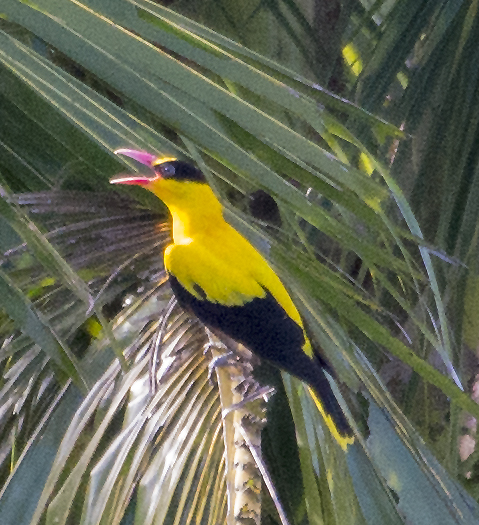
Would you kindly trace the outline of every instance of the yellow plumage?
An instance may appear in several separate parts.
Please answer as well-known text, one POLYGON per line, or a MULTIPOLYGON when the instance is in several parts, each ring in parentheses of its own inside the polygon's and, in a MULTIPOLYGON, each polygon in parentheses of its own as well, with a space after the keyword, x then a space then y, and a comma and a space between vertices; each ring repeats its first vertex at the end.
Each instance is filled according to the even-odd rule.
POLYGON ((164 261, 174 291, 180 303, 198 316, 204 323, 222 331, 250 348, 254 353, 307 382, 313 399, 333 436, 344 449, 353 441, 351 429, 334 396, 324 371, 324 364, 314 353, 298 311, 281 281, 263 257, 249 242, 224 220, 222 207, 212 190, 206 183, 200 171, 188 164, 172 159, 157 159, 145 152, 121 150, 156 169, 157 177, 150 179, 143 177, 128 177, 112 181, 117 183, 140 184, 152 192, 165 203, 171 213, 173 241, 165 250, 164 261))
POLYGON ((208 300, 231 306, 240 305, 256 297, 261 297, 265 295, 264 289, 268 290, 292 319, 302 327, 302 320, 295 306, 281 281, 260 253, 240 234, 224 220, 221 205, 209 186, 192 182, 179 182, 172 180, 162 180, 152 184, 148 188, 166 204, 172 216, 173 226, 173 243, 166 248, 164 257, 166 269, 178 278, 188 291, 199 298, 193 287, 197 285, 205 292, 208 300))

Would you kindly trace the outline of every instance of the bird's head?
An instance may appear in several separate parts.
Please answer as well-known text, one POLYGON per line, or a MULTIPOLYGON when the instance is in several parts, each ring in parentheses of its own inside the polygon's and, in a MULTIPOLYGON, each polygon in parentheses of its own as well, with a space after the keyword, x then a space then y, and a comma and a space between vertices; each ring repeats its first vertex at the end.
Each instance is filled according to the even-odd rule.
POLYGON ((151 169, 154 173, 150 176, 144 175, 122 175, 112 178, 110 182, 114 184, 140 185, 150 189, 155 186, 162 185, 162 181, 168 181, 206 183, 206 180, 203 174, 199 169, 188 163, 177 159, 173 157, 166 157, 156 156, 150 152, 128 149, 118 149, 114 153, 132 158, 151 169))
POLYGON ((202 172, 194 166, 188 163, 172 157, 160 157, 148 152, 129 149, 118 149, 114 153, 132 158, 149 168, 149 174, 131 175, 118 175, 109 181, 114 184, 139 185, 152 192, 167 204, 175 206, 180 200, 183 206, 188 205, 188 201, 198 200, 205 191, 211 191, 202 172))

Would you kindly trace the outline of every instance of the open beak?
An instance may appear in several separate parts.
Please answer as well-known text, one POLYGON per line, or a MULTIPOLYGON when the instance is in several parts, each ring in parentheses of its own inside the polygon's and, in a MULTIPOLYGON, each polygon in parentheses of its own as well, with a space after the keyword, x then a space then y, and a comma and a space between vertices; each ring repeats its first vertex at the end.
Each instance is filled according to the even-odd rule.
MULTIPOLYGON (((153 163, 157 158, 157 156, 147 152, 143 151, 128 149, 119 149, 114 152, 117 154, 124 155, 133 159, 150 168, 153 168, 153 163)), ((148 177, 144 175, 125 175, 121 174, 110 179, 111 184, 141 185, 143 186, 148 185, 151 181, 156 179, 157 176, 148 177)))

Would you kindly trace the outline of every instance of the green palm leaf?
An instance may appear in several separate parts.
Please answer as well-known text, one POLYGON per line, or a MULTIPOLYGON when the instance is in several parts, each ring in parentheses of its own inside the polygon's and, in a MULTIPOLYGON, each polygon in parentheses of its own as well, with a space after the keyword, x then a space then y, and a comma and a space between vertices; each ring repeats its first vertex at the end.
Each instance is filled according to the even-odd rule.
MULTIPOLYGON (((431 260, 434 243, 461 259, 473 258, 477 218, 470 204, 465 214, 457 252, 450 236, 424 236, 416 217, 418 198, 409 205, 385 166, 389 158, 383 153, 404 135, 400 130, 285 68, 165 8, 144 0, 96 3, 45 0, 32 4, 8 0, 1 7, 7 19, 0 34, 0 96, 4 126, 0 133, 1 231, 3 308, 0 329, 4 342, 0 355, 3 378, 0 395, 4 425, 2 432, 0 514, 12 523, 215 523, 233 520, 231 482, 233 437, 216 388, 207 381, 204 329, 176 308, 166 321, 157 394, 149 396, 149 365, 151 345, 170 298, 160 254, 167 240, 164 209, 139 192, 136 201, 117 196, 108 186, 108 178, 123 169, 111 152, 129 146, 189 157, 199 164, 225 203, 229 220, 264 251, 293 294, 312 331, 348 392, 343 393, 355 423, 359 441, 346 454, 334 443, 296 380, 270 378, 277 391, 270 402, 263 447, 269 471, 291 523, 473 523, 479 518, 476 503, 459 484, 456 435, 460 426, 459 409, 479 416, 476 404, 458 388, 463 380, 449 320, 451 306, 443 303, 446 275, 458 275, 464 291, 464 268, 437 251, 448 263, 431 260), (431 384, 451 400, 450 436, 440 435, 447 447, 432 446, 447 471, 440 465, 396 403, 408 412, 407 397, 431 384), (283 227, 274 234, 246 216, 247 194, 260 186, 276 198, 283 216, 283 227), (415 373, 394 402, 378 373, 392 353, 415 373), (289 442, 289 468, 282 465, 281 446, 289 442), (430 356, 438 354, 445 372, 432 365, 430 356), (375 172, 360 169, 366 160, 375 172)), ((448 32, 427 26, 437 16, 458 30, 459 40, 448 41, 457 54, 452 71, 459 71, 474 23, 466 23, 471 7, 453 10, 425 3, 406 42, 400 39, 409 24, 402 17, 406 8, 398 2, 364 48, 366 67, 358 85, 363 105, 399 123, 411 113, 414 91, 434 63, 448 32), (425 30, 428 36, 423 51, 424 70, 406 72, 403 63, 425 30), (395 89, 397 71, 409 75, 407 86, 388 111, 381 106, 384 96, 395 89), (403 43, 395 67, 387 66, 387 57, 403 43)), ((304 16, 291 1, 285 10, 272 2, 268 7, 293 41, 304 38, 318 46, 304 16)), ((263 489, 262 520, 280 523, 269 494, 263 489)), ((409 152, 405 140, 392 167, 398 180, 409 152)), ((432 422, 408 413, 429 444, 432 422)), ((473 203, 475 183, 464 185, 458 195, 473 203)), ((352 15, 348 30, 360 27, 371 14, 359 10, 361 23, 352 15)), ((417 189, 425 176, 428 153, 421 157, 417 189)), ((302 46, 304 59, 314 65, 314 54, 302 46)), ((453 232, 446 216, 438 232, 453 232)), ((458 199, 448 216, 457 218, 458 199)), ((420 401, 431 403, 426 393, 420 401)))

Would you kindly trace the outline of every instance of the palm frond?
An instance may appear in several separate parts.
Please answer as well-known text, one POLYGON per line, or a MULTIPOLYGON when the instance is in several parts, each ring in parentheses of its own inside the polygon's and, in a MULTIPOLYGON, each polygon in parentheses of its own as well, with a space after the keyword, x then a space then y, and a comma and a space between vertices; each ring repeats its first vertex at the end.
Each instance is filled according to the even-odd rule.
MULTIPOLYGON (((476 119, 458 110, 442 158, 432 133, 419 157, 411 208, 398 185, 410 192, 405 174, 416 159, 410 150, 416 139, 292 71, 150 1, 128 0, 91 7, 80 2, 41 0, 34 4, 5 0, 0 38, 0 98, 9 133, 0 131, 1 230, 3 299, 0 397, 3 411, 0 512, 14 523, 58 522, 119 523, 126 515, 145 523, 218 523, 228 515, 224 432, 218 391, 207 382, 203 329, 176 310, 169 319, 162 346, 159 392, 149 397, 149 351, 161 316, 170 298, 160 254, 167 237, 163 211, 155 215, 146 208, 157 206, 140 193, 137 202, 114 194, 72 191, 106 189, 108 177, 123 168, 111 154, 116 148, 129 146, 192 158, 203 170, 227 207, 228 220, 265 252, 292 292, 339 379, 350 388, 344 395, 355 424, 359 444, 345 455, 334 443, 297 382, 284 376, 287 398, 280 385, 269 406, 272 413, 288 398, 283 414, 284 442, 292 442, 299 494, 286 481, 278 458, 269 466, 286 506, 291 523, 474 523, 478 506, 457 483, 459 410, 478 416, 478 407, 461 389, 465 379, 460 366, 465 354, 459 346, 461 323, 451 325, 453 307, 461 307, 468 277, 462 264, 450 264, 455 257, 473 262, 477 246, 473 142, 476 119), (242 195, 260 187, 276 198, 284 223, 277 234, 261 228, 245 215, 242 195), (419 210, 428 194, 421 191, 434 165, 444 181, 447 212, 437 230, 433 227, 434 208, 419 210), (413 378, 393 400, 377 370, 384 370, 392 355, 412 368, 413 378), (434 444, 434 421, 428 420, 431 387, 449 409, 440 413, 444 446, 434 444), (420 387, 424 419, 418 410, 408 414, 449 471, 440 466, 398 406, 405 409, 420 387), (31 491, 28 505, 16 505, 19 485, 31 491), (457 192, 448 174, 455 164, 463 174, 457 192), (27 474, 41 461, 42 469, 34 486, 27 474), (77 389, 83 382, 89 393, 82 399, 77 389), (53 448, 42 457, 42 444, 48 442, 53 448), (12 192, 43 191, 13 197, 12 192), (427 506, 417 495, 428 494, 427 506), (433 258, 445 248, 447 257, 433 258)), ((413 132, 429 125, 440 131, 451 114, 451 88, 460 79, 465 97, 457 97, 457 110, 465 99, 475 109, 473 81, 466 82, 467 65, 473 58, 470 43, 477 18, 466 3, 454 7, 425 1, 417 5, 396 2, 391 9, 377 1, 369 11, 357 6, 346 31, 358 45, 364 66, 357 85, 361 104, 413 132), (442 65, 429 98, 426 80, 442 65), (443 110, 430 117, 436 101, 443 110), (382 104, 391 92, 391 105, 382 104)), ((307 20, 292 2, 271 4, 293 40, 308 32, 307 20)), ((266 447, 273 447, 274 425, 268 420, 266 447)), ((266 499, 262 517, 278 521, 266 499)))

